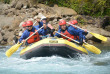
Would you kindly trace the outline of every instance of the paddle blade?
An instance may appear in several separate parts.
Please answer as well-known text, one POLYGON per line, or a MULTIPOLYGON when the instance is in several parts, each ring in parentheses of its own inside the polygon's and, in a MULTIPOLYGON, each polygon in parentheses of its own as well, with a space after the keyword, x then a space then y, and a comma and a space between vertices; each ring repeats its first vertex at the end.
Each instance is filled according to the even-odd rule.
POLYGON ((92 45, 85 43, 87 44, 83 44, 84 47, 90 51, 96 54, 100 54, 101 52, 101 50, 92 45))
POLYGON ((103 41, 107 41, 107 37, 105 37, 99 34, 90 32, 88 32, 97 38, 103 41))
POLYGON ((9 50, 6 51, 6 56, 9 57, 15 52, 16 52, 21 45, 22 43, 18 44, 16 44, 12 46, 9 50))

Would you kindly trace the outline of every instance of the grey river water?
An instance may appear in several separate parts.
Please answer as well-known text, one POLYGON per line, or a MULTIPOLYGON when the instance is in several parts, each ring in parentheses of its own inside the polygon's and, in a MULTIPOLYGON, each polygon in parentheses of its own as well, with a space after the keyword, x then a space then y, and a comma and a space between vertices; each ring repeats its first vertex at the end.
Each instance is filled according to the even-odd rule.
POLYGON ((105 46, 101 45, 97 47, 102 50, 102 53, 99 55, 94 54, 90 52, 89 53, 88 55, 80 55, 80 57, 74 58, 69 59, 60 57, 58 56, 46 57, 42 57, 34 58, 27 60, 21 59, 19 56, 20 50, 24 47, 20 47, 18 51, 15 53, 9 58, 5 56, 5 54, 6 50, 10 48, 10 46, 8 46, 4 47, 0 46, 0 74, 110 74, 110 46, 105 46))

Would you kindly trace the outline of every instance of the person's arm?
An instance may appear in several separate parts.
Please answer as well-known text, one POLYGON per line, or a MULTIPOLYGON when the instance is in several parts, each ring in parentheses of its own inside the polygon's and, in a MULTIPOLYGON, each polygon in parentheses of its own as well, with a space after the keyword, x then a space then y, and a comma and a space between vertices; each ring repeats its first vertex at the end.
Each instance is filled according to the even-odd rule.
POLYGON ((79 29, 78 30, 82 31, 83 36, 84 35, 87 35, 88 33, 86 29, 85 30, 79 29))
POLYGON ((54 37, 53 31, 54 33, 55 29, 51 29, 51 36, 54 37))
POLYGON ((22 41, 23 40, 25 39, 29 36, 28 33, 25 32, 27 31, 24 31, 19 40, 20 44, 22 41))
POLYGON ((80 31, 79 32, 79 44, 82 45, 83 43, 84 35, 82 33, 84 32, 80 31))
POLYGON ((20 44, 25 37, 24 34, 22 34, 19 40, 20 44))
MULTIPOLYGON (((61 35, 57 33, 56 32, 54 36, 56 36, 60 38, 61 36, 61 35)), ((59 28, 58 32, 60 33, 61 31, 59 28)))
POLYGON ((43 36, 47 35, 47 30, 43 28, 42 29, 38 31, 39 35, 45 35, 43 36))
POLYGON ((39 28, 43 26, 43 22, 38 22, 39 26, 39 28))
POLYGON ((83 35, 81 30, 76 29, 73 27, 69 26, 68 28, 68 32, 73 35, 75 36, 79 36, 79 41, 78 39, 79 43, 80 44, 82 45, 83 43, 83 35))

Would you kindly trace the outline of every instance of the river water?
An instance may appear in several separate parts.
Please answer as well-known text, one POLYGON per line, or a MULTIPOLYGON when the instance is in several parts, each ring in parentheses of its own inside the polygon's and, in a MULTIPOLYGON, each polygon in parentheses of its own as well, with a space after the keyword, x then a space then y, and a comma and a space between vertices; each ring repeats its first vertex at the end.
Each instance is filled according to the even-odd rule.
POLYGON ((42 57, 34 58, 27 60, 21 59, 19 56, 20 50, 24 47, 20 47, 18 51, 15 53, 9 58, 8 59, 5 55, 6 50, 10 48, 10 46, 8 46, 4 47, 0 46, 0 74, 110 74, 110 46, 106 46, 100 45, 101 46, 97 46, 102 50, 102 53, 99 55, 94 54, 90 52, 89 51, 89 55, 80 55, 80 56, 76 58, 66 59, 68 58, 63 58, 58 56, 46 57, 42 57))

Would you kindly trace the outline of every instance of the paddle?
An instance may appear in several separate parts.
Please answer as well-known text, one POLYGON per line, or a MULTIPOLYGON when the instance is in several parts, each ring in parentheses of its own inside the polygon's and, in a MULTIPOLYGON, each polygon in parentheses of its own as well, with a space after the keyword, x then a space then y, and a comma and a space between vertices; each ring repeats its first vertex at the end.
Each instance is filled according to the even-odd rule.
MULTIPOLYGON (((91 34, 95 37, 103 41, 107 41, 107 38, 99 34, 95 33, 94 33, 87 31, 87 32, 91 34)), ((66 23, 69 24, 80 29, 85 30, 75 25, 73 25, 68 22, 66 23)))
MULTIPOLYGON (((90 51, 96 54, 100 54, 101 53, 100 49, 96 48, 96 47, 85 42, 84 42, 82 46, 83 46, 90 51)), ((56 31, 55 32, 67 38, 72 40, 73 41, 77 43, 79 43, 79 42, 71 38, 60 33, 56 31)))
POLYGON ((36 20, 33 25, 34 26, 37 22, 36 20))
MULTIPOLYGON (((24 43, 22 41, 20 44, 18 43, 14 45, 8 50, 6 52, 6 56, 9 57, 15 52, 17 51, 19 47, 24 43)), ((40 28, 31 35, 26 39, 24 40, 26 41, 31 37, 37 32, 41 29, 43 28, 43 26, 40 28)))

